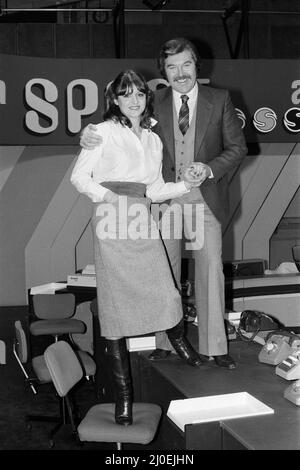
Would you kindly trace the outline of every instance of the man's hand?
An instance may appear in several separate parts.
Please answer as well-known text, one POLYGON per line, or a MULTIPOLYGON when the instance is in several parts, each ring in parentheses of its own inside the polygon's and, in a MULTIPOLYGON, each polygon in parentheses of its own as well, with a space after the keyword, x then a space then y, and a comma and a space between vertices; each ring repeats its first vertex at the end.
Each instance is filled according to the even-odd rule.
POLYGON ((200 186, 206 178, 210 177, 212 175, 211 170, 209 166, 203 163, 199 162, 194 162, 187 168, 184 174, 184 180, 191 184, 192 186, 193 187, 200 186))
POLYGON ((93 150, 93 149, 101 144, 103 139, 100 135, 96 133, 97 129, 97 127, 96 126, 92 124, 88 124, 83 130, 80 139, 80 144, 84 149, 89 150, 93 150))

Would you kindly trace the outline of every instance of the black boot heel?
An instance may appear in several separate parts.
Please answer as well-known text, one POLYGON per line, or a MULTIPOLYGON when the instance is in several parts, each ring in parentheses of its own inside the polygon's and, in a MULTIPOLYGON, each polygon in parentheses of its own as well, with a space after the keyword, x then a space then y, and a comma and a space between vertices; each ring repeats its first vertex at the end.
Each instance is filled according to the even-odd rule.
POLYGON ((119 397, 116 402, 115 411, 115 420, 117 424, 126 425, 131 425, 133 420, 132 419, 132 397, 119 397))
POLYGON ((187 339, 184 334, 184 323, 182 319, 178 324, 174 327, 170 329, 166 330, 169 339, 174 349, 180 358, 186 361, 190 365, 194 367, 199 367, 203 364, 198 353, 194 349, 187 339))
POLYGON ((116 399, 115 412, 115 423, 123 425, 129 425, 133 423, 132 414, 133 392, 129 361, 129 357, 125 338, 114 340, 106 340, 107 344, 107 353, 111 368, 116 399))

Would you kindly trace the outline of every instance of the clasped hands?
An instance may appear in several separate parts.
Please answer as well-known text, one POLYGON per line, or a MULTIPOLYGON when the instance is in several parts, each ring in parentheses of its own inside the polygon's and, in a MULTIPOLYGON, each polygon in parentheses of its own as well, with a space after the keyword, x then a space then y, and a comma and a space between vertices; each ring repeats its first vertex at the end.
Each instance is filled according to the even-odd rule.
POLYGON ((201 162, 194 162, 188 166, 185 170, 184 174, 183 179, 187 188, 187 189, 191 189, 193 187, 197 187, 199 186, 203 183, 205 179, 211 175, 211 171, 209 167, 205 164, 201 162))

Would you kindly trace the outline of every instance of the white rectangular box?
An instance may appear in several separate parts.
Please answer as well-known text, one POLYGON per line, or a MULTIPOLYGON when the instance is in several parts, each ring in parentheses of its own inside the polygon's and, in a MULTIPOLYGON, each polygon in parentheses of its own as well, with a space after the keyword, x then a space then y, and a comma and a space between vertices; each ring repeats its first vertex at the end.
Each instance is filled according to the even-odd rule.
POLYGON ((127 346, 129 351, 151 350, 155 349, 156 345, 156 340, 155 335, 146 335, 148 336, 131 337, 127 338, 127 346))
POLYGON ((67 280, 67 285, 69 286, 73 286, 92 287, 96 287, 96 276, 94 275, 79 275, 75 274, 73 275, 68 275, 67 280))
POLYGON ((273 414, 275 411, 245 391, 239 393, 235 393, 187 399, 177 400, 171 401, 168 409, 167 416, 183 431, 186 424, 191 424, 214 421, 218 421, 237 418, 254 416, 258 415, 273 414))

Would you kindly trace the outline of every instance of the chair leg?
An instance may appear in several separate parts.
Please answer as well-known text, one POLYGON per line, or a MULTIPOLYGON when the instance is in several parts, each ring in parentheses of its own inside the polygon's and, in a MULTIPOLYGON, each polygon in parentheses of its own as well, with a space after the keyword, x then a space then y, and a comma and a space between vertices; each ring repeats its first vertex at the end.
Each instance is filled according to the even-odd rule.
POLYGON ((50 447, 54 447, 54 441, 53 439, 55 435, 61 428, 63 426, 67 424, 66 404, 65 399, 64 397, 60 399, 59 400, 60 416, 55 427, 50 431, 49 435, 50 443, 50 447))

